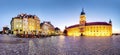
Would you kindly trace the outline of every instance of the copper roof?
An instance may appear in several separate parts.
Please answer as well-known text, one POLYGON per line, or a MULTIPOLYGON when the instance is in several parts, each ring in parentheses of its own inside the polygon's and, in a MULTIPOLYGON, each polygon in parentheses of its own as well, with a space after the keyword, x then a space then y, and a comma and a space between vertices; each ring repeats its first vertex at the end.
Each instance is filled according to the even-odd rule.
MULTIPOLYGON (((94 25, 112 25, 106 22, 89 22, 85 24, 85 26, 94 25)), ((81 25, 78 24, 77 24, 67 27, 67 29, 77 27, 81 25)))
POLYGON ((85 24, 87 25, 85 26, 92 25, 112 25, 106 22, 89 22, 85 24))
POLYGON ((77 24, 67 27, 67 29, 70 28, 78 27, 79 25, 80 24, 77 24))

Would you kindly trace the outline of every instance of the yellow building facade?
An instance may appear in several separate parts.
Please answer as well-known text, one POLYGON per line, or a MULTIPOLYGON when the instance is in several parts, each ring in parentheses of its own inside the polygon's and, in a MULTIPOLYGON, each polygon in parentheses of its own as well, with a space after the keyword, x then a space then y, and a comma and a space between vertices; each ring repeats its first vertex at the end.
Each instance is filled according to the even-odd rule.
POLYGON ((66 34, 69 36, 112 36, 112 23, 111 19, 108 23, 106 22, 86 22, 86 16, 84 11, 83 9, 80 16, 80 20, 79 24, 73 25, 65 28, 65 30, 68 32, 66 34))
POLYGON ((34 15, 21 14, 16 17, 12 18, 11 23, 11 30, 13 34, 38 34, 40 31, 40 21, 38 17, 34 15))

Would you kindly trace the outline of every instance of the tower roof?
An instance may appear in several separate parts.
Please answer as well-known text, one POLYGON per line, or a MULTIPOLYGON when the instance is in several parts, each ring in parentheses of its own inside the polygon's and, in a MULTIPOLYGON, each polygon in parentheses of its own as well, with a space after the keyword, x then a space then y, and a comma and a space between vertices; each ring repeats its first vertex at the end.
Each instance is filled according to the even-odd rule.
POLYGON ((82 10, 81 15, 85 15, 84 8, 82 8, 82 10))
POLYGON ((112 23, 111 19, 110 18, 109 23, 112 23))

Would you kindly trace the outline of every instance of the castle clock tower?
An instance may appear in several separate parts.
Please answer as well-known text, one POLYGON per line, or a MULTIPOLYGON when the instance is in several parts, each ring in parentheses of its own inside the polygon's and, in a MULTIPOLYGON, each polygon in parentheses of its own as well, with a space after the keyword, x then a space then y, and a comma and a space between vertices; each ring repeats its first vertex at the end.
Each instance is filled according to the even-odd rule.
POLYGON ((86 21, 86 18, 85 13, 83 8, 80 16, 80 25, 85 25, 86 21))
POLYGON ((80 27, 80 36, 84 36, 85 34, 85 30, 86 18, 85 13, 83 8, 80 16, 80 23, 79 21, 80 25, 79 29, 80 27))

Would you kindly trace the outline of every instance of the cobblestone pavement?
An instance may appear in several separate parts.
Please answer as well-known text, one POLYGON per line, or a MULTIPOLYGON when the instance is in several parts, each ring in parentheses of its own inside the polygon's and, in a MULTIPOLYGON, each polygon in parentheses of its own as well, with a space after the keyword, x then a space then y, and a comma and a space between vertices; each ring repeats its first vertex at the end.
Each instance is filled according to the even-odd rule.
POLYGON ((44 38, 17 38, 13 35, 0 35, 0 55, 120 55, 120 35, 109 37, 104 38, 106 37, 70 37, 60 36, 56 36, 44 38))

